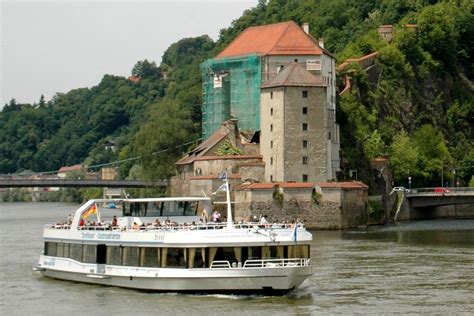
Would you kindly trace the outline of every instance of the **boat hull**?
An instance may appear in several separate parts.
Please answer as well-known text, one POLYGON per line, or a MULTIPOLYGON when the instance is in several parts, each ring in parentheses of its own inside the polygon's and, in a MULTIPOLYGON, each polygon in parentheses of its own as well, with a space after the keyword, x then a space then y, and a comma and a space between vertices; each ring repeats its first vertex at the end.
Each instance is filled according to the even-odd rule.
POLYGON ((297 266, 253 268, 235 268, 201 269, 147 268, 108 266, 103 267, 103 273, 98 273, 94 265, 88 265, 80 269, 72 271, 42 266, 37 266, 37 270, 47 277, 71 281, 151 291, 184 292, 251 292, 279 293, 283 294, 301 285, 311 274, 311 266, 297 266))

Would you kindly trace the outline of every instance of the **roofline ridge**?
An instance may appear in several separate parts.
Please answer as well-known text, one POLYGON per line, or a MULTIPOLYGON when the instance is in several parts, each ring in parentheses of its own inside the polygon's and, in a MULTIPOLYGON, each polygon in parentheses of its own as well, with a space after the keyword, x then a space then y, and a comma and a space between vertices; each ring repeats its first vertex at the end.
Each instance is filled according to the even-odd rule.
POLYGON ((242 36, 243 36, 243 34, 247 32, 250 28, 255 27, 255 26, 245 28, 242 32, 240 32, 238 36, 234 38, 231 42, 226 45, 226 47, 214 58, 220 58, 219 56, 229 47, 242 36))
POLYGON ((337 58, 325 48, 320 46, 319 43, 320 42, 309 33, 305 33, 321 50, 322 52, 331 57, 335 59, 337 58))
MULTIPOLYGON (((255 28, 260 28, 277 25, 278 24, 286 24, 290 25, 292 23, 296 24, 297 23, 292 20, 288 21, 281 22, 268 24, 262 25, 255 25, 246 27, 243 31, 241 31, 237 37, 236 37, 228 44, 226 46, 215 58, 220 58, 219 56, 233 43, 239 39, 245 33, 249 30, 255 28)), ((265 53, 260 53, 263 54, 268 54, 268 52, 263 52, 265 53)), ((285 29, 285 33, 288 27, 287 25, 287 28, 285 29)), ((272 46, 272 50, 274 47, 276 46, 272 46)), ((277 42, 281 39, 279 38, 277 42)))
MULTIPOLYGON (((288 24, 287 25, 285 29, 275 43, 271 48, 271 49, 268 50, 267 54, 277 47, 277 45, 282 38, 288 31, 288 30, 291 25, 292 24, 296 24, 298 26, 293 20, 291 20, 287 22, 284 22, 288 24)), ((278 22, 277 24, 279 24, 278 22)))
POLYGON ((298 66, 299 64, 296 62, 292 62, 289 67, 291 67, 283 83, 284 85, 288 85, 289 84, 288 81, 291 76, 295 70, 298 66))

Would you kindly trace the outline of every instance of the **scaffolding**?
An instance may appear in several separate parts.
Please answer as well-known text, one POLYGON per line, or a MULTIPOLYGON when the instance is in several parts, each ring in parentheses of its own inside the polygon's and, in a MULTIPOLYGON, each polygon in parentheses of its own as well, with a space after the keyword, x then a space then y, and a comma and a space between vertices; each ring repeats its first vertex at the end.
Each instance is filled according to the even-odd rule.
POLYGON ((259 55, 254 54, 245 56, 214 59, 209 59, 200 65, 201 69, 203 86, 202 131, 204 140, 207 138, 219 128, 222 122, 231 118, 236 118, 238 121, 238 126, 241 131, 256 131, 260 129, 260 96, 261 74, 261 61, 259 55))

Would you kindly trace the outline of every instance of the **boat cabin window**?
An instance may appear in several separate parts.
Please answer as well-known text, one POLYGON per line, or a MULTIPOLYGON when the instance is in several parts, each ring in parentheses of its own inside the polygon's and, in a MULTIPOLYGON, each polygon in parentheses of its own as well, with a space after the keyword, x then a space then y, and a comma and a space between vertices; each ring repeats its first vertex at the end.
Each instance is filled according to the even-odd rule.
POLYGON ((197 213, 199 202, 197 201, 159 201, 155 202, 138 202, 124 203, 123 208, 123 216, 149 217, 170 216, 196 216, 198 212, 197 213))
POLYGON ((84 244, 83 247, 83 259, 82 261, 86 263, 96 263, 97 253, 96 255, 97 250, 97 246, 95 245, 88 245, 84 244))
POLYGON ((137 247, 122 247, 122 265, 127 266, 139 266, 139 248, 137 247))
POLYGON ((104 249, 106 254, 105 263, 109 265, 143 267, 184 268, 209 268, 212 263, 217 261, 226 262, 233 266, 242 265, 248 260, 258 260, 277 259, 310 258, 310 245, 304 245, 268 246, 246 247, 224 247, 190 248, 145 247, 101 245, 74 244, 50 242, 45 242, 44 254, 48 256, 63 257, 86 263, 103 263, 103 255, 104 249))

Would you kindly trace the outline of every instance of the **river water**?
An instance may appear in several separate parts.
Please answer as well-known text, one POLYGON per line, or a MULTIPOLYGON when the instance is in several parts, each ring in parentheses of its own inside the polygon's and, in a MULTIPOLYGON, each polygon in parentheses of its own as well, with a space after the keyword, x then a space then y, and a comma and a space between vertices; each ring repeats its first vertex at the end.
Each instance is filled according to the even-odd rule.
POLYGON ((471 314, 474 310, 474 220, 445 220, 421 221, 388 226, 372 227, 366 230, 338 231, 315 231, 311 253, 314 274, 299 288, 283 297, 223 295, 194 295, 170 293, 147 293, 133 290, 76 283, 45 278, 33 272, 31 268, 37 261, 43 247, 41 236, 43 225, 63 220, 76 209, 77 205, 57 203, 0 203, 0 315, 132 315, 171 314, 210 315, 218 314, 283 315, 351 314, 410 314, 415 313, 448 315, 471 314))

